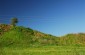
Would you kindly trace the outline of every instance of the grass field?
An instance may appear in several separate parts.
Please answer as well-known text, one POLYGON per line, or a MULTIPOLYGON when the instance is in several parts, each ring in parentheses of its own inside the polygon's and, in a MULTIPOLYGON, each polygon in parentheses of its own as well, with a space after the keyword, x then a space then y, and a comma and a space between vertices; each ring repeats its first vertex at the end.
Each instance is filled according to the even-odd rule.
POLYGON ((41 32, 35 31, 29 28, 22 27, 16 26, 17 27, 12 27, 9 25, 2 24, 1 26, 0 24, 0 29, 1 27, 0 32, 1 33, 0 40, 0 55, 85 55, 85 34, 82 33, 78 34, 67 34, 66 36, 58 37, 47 34, 41 32))
POLYGON ((36 47, 22 48, 11 48, 7 47, 3 48, 0 49, 0 55, 85 55, 85 47, 81 47, 71 46, 46 46, 42 47, 36 47))

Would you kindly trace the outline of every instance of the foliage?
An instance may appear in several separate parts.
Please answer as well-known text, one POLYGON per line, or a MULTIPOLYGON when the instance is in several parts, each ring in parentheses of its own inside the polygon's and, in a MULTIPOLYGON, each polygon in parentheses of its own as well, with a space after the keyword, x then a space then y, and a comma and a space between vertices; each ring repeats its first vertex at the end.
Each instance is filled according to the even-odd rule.
POLYGON ((30 28, 26 28, 21 26, 17 26, 13 27, 11 25, 1 24, 0 27, 0 34, 1 32, 0 39, 0 45, 3 47, 10 47, 8 46, 15 47, 19 47, 20 46, 25 47, 30 46, 30 47, 34 46, 32 47, 41 46, 53 45, 60 46, 85 46, 85 34, 84 33, 74 34, 68 34, 64 36, 60 37, 52 36, 54 35, 47 34, 37 31, 33 30, 30 28))
POLYGON ((16 26, 16 23, 18 23, 18 20, 15 16, 13 19, 12 17, 11 24, 11 25, 16 26))
POLYGON ((23 47, 14 48, 8 47, 4 47, 2 50, 0 49, 1 50, 0 55, 85 55, 85 47, 69 46, 45 46, 41 47, 25 47, 21 48, 23 47))
POLYGON ((23 54, 28 55, 85 55, 85 35, 84 33, 74 34, 68 34, 64 36, 60 37, 52 36, 54 35, 47 34, 37 31, 33 30, 30 28, 26 28, 21 26, 17 26, 13 27, 11 25, 1 24, 0 25, 0 34, 1 32, 0 39, 0 55, 25 55, 23 54))

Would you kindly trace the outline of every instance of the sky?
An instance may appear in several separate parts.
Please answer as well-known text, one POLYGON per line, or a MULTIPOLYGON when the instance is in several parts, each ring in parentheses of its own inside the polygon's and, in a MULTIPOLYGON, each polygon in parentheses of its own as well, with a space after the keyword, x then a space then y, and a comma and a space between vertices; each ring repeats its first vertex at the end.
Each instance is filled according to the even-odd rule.
POLYGON ((85 33, 85 1, 83 0, 0 0, 0 23, 3 23, 10 24, 10 22, 11 18, 16 17, 17 17, 19 22, 18 23, 17 25, 22 26, 29 27, 35 30, 37 30, 44 33, 51 34, 56 36, 60 36, 70 33, 81 33, 81 32, 85 33))

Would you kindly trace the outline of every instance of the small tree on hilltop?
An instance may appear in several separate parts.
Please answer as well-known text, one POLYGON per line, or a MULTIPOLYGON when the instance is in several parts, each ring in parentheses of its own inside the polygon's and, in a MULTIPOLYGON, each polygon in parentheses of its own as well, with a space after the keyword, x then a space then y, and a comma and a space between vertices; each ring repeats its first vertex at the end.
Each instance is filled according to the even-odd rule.
POLYGON ((11 19, 11 25, 16 26, 16 23, 18 23, 18 19, 15 17, 11 19))

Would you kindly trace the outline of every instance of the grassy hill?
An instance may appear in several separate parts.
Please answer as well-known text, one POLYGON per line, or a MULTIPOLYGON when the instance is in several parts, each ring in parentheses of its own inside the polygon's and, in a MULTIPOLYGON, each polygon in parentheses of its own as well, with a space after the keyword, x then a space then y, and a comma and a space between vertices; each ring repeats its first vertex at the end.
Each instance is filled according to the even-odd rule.
POLYGON ((0 24, 0 46, 3 47, 22 47, 35 46, 33 47, 40 46, 51 45, 62 46, 66 46, 70 45, 77 46, 85 46, 85 34, 84 33, 74 34, 68 34, 64 36, 60 37, 52 36, 54 35, 47 34, 37 31, 30 29, 32 28, 27 28, 20 26, 12 27, 14 26, 4 24, 0 24))
POLYGON ((32 29, 31 28, 27 28, 20 26, 13 27, 12 25, 0 24, 0 55, 85 55, 85 35, 84 33, 72 34, 68 34, 64 36, 60 37, 58 37, 48 34, 43 33, 32 29))
POLYGON ((6 46, 4 47, 11 46, 15 46, 13 47, 18 46, 16 47, 21 46, 25 46, 23 47, 28 46, 37 46, 50 45, 56 45, 57 43, 56 38, 57 40, 57 37, 47 34, 42 33, 38 31, 33 30, 29 28, 27 28, 20 26, 12 27, 14 26, 3 24, 1 24, 0 27, 0 46, 6 46))
POLYGON ((62 37, 60 37, 60 42, 59 40, 60 44, 65 45, 70 45, 81 46, 85 46, 85 33, 79 33, 77 34, 68 34, 62 37))

